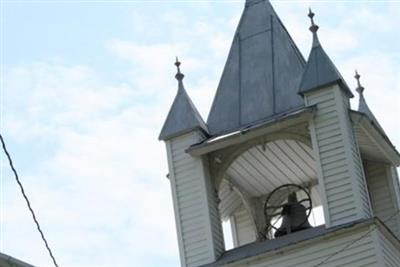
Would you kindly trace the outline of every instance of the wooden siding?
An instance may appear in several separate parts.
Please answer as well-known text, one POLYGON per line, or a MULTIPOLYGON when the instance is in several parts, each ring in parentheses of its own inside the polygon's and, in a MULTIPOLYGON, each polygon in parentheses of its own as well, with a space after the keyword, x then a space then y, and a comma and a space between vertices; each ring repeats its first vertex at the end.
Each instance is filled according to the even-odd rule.
POLYGON ((256 237, 255 228, 254 224, 246 209, 242 206, 233 214, 233 215, 231 219, 231 223, 234 245, 234 247, 238 247, 256 241, 256 237))
POLYGON ((242 205, 242 200, 240 197, 226 179, 224 179, 221 183, 220 187, 218 191, 218 195, 220 200, 219 205, 219 209, 220 215, 222 220, 228 220, 233 213, 242 205))
POLYGON ((312 92, 306 95, 306 105, 312 106, 316 104, 317 108, 315 115, 310 124, 313 146, 317 155, 317 162, 319 177, 319 182, 323 197, 325 219, 326 223, 329 227, 338 225, 359 219, 370 217, 370 203, 358 147, 354 136, 353 129, 349 116, 349 102, 347 97, 343 95, 338 85, 312 92))
POLYGON ((389 163, 388 157, 384 152, 383 154, 382 150, 376 143, 366 132, 366 130, 361 127, 358 123, 356 123, 353 128, 355 133, 362 157, 364 159, 366 159, 372 161, 383 162, 387 162, 389 163))
POLYGON ((399 222, 398 217, 400 216, 392 217, 398 210, 398 204, 397 200, 393 186, 391 182, 390 168, 385 164, 367 161, 364 164, 365 173, 367 178, 368 186, 371 198, 371 202, 374 216, 377 216, 380 220, 384 222, 387 227, 398 237, 400 236, 399 222))
POLYGON ((387 267, 399 267, 400 265, 400 245, 399 241, 392 237, 391 237, 389 233, 386 233, 386 235, 379 231, 378 233, 379 241, 378 247, 381 251, 380 252, 383 259, 384 266, 387 267))
POLYGON ((292 140, 275 140, 277 141, 267 143, 264 147, 260 145, 254 146, 242 154, 231 164, 226 173, 231 178, 234 183, 254 197, 264 196, 279 186, 287 183, 304 184, 317 180, 315 161, 313 155, 312 149, 306 145, 300 142, 292 140))
POLYGON ((191 145, 201 140, 202 136, 195 132, 193 132, 173 139, 166 143, 167 147, 171 186, 173 197, 175 214, 182 266, 194 267, 202 265, 213 261, 223 253, 224 249, 224 243, 221 223, 217 206, 217 196, 210 180, 208 173, 208 168, 204 161, 200 158, 194 158, 184 151, 191 145))
POLYGON ((231 267, 236 266, 267 267, 310 267, 315 266, 330 257, 324 264, 317 266, 326 267, 382 267, 379 263, 375 248, 375 242, 368 226, 364 228, 352 231, 347 231, 325 238, 317 240, 312 240, 303 245, 288 247, 259 256, 251 259, 247 259, 226 265, 231 267), (340 254, 336 252, 341 251, 340 254))

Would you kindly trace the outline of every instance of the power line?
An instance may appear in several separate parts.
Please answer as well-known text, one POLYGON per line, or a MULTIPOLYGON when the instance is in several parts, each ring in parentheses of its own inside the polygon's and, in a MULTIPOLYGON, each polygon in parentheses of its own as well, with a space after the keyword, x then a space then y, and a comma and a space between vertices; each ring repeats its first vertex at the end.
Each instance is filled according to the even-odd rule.
POLYGON ((32 208, 29 200, 25 192, 22 184, 19 178, 16 170, 14 166, 10 155, 7 149, 3 138, 1 134, 0 133, 0 137, 2 145, 4 152, 6 155, 9 162, 9 164, 15 176, 15 178, 20 188, 22 194, 30 211, 37 228, 46 247, 53 262, 56 267, 59 267, 48 243, 40 226, 35 214, 32 208))
MULTIPOLYGON (((347 244, 342 248, 334 253, 330 255, 321 262, 316 265, 312 266, 314 267, 318 267, 325 263, 332 258, 337 255, 344 251, 351 246, 357 242, 368 236, 368 235, 376 229, 376 226, 374 226, 368 231, 360 237, 352 241, 347 244)), ((385 224, 396 216, 400 214, 400 210, 399 209, 398 211, 384 221, 385 224)))

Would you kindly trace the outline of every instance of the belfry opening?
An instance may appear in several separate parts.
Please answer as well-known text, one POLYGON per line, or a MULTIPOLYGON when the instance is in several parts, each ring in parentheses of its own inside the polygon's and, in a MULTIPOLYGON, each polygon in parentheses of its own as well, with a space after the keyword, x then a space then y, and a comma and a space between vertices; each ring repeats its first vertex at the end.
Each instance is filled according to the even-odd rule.
MULTIPOLYGON (((231 236, 224 236, 228 240, 232 238, 234 248, 239 246, 260 240, 273 239, 276 231, 282 226, 282 213, 291 193, 295 195, 305 207, 305 211, 300 222, 293 226, 292 230, 303 228, 309 221, 312 226, 322 225, 324 221, 318 187, 318 180, 316 170, 316 164, 310 142, 303 143, 304 137, 299 135, 295 140, 293 135, 286 134, 288 139, 281 139, 286 133, 274 134, 277 139, 264 142, 265 138, 261 138, 260 144, 254 144, 254 141, 249 144, 242 144, 237 146, 236 157, 229 159, 231 163, 224 163, 224 154, 222 150, 215 159, 216 167, 225 168, 221 173, 222 177, 218 186, 219 212, 223 222, 229 222, 230 232, 231 236)), ((292 222, 296 216, 292 211, 292 222)))

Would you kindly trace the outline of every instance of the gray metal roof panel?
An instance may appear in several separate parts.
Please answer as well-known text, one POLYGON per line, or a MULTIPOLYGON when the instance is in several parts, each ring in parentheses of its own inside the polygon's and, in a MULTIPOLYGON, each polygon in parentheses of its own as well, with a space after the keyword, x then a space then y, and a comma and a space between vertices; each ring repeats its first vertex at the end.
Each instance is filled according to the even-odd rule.
POLYGON ((159 136, 159 140, 166 140, 171 138, 177 135, 185 133, 190 131, 194 129, 199 129, 206 133, 208 132, 207 127, 204 121, 184 88, 182 80, 179 83, 178 92, 171 107, 166 120, 159 136))
POLYGON ((382 133, 386 136, 386 134, 385 132, 372 112, 367 103, 363 94, 361 92, 360 96, 359 101, 358 111, 367 115, 369 119, 373 122, 382 133))
POLYGON ((8 255, 1 253, 0 254, 0 266, 5 266, 22 267, 35 267, 35 266, 22 261, 8 255), (8 265, 3 265, 3 264, 7 264, 8 265))
POLYGON ((333 83, 338 83, 345 92, 351 97, 354 97, 344 79, 322 47, 319 43, 315 36, 314 43, 308 59, 304 73, 302 77, 299 92, 300 94, 304 94, 306 92, 314 90, 333 83))
POLYGON ((226 64, 217 90, 207 122, 209 131, 211 135, 226 133, 286 111, 304 106, 304 102, 297 93, 305 62, 301 54, 269 2, 265 0, 252 0, 246 2, 246 6, 236 32, 226 64))

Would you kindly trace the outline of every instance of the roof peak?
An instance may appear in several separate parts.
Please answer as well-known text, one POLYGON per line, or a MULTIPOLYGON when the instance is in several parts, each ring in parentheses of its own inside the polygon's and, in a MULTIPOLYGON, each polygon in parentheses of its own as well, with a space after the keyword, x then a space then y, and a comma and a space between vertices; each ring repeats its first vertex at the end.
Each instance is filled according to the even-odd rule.
POLYGON ((177 56, 176 58, 176 62, 174 64, 177 68, 177 75, 176 73, 175 77, 178 81, 182 81, 184 77, 184 74, 181 73, 180 67, 181 63, 178 58, 177 56))
POLYGON ((364 91, 364 87, 361 84, 360 80, 361 76, 358 72, 359 71, 355 70, 355 75, 354 77, 357 81, 357 86, 356 91, 361 95, 362 95, 364 91))
POLYGON ((171 107, 166 120, 159 136, 159 140, 166 140, 182 134, 187 133, 193 130, 198 129, 206 133, 208 133, 206 124, 184 88, 183 81, 184 76, 181 72, 180 68, 181 62, 176 58, 175 66, 177 67, 177 73, 175 77, 178 81, 178 91, 176 96, 171 107))
POLYGON ((362 86, 360 80, 361 76, 356 69, 354 78, 357 80, 357 86, 356 90, 359 94, 359 100, 358 111, 365 114, 381 131, 382 133, 386 135, 383 129, 367 104, 366 100, 363 94, 365 88, 362 86))
POLYGON ((319 41, 317 33, 319 26, 315 24, 314 19, 315 15, 310 8, 308 16, 310 18, 311 22, 310 30, 313 35, 313 42, 311 51, 308 58, 305 70, 303 74, 302 79, 300 86, 299 92, 302 96, 306 92, 314 90, 333 83, 338 83, 339 85, 349 97, 354 97, 347 85, 344 79, 322 47, 319 41))
POLYGON ((317 33, 319 28, 319 27, 316 23, 315 25, 314 19, 315 13, 312 12, 311 8, 309 8, 309 12, 308 17, 309 17, 311 21, 311 25, 309 29, 312 32, 313 36, 313 47, 318 46, 320 46, 320 44, 317 33))
POLYGON ((276 115, 284 113, 304 106, 304 102, 297 93, 301 77, 305 64, 305 60, 283 24, 268 0, 247 0, 245 8, 236 31, 224 69, 207 121, 211 135, 216 135, 236 130, 270 118, 276 115))

